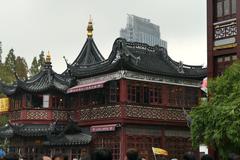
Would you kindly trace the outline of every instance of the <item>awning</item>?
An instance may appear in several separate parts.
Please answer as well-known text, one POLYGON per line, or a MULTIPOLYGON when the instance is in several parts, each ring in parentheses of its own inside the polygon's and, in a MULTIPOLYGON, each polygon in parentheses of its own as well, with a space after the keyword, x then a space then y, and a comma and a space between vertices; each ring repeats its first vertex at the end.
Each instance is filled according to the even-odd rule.
POLYGON ((116 124, 109 124, 107 125, 103 125, 91 126, 90 128, 90 132, 102 132, 111 131, 115 131, 115 130, 118 125, 116 124))
POLYGON ((81 84, 68 89, 67 92, 68 93, 72 93, 84 91, 91 90, 99 88, 103 88, 104 84, 106 81, 97 81, 99 82, 94 82, 86 84, 81 84))

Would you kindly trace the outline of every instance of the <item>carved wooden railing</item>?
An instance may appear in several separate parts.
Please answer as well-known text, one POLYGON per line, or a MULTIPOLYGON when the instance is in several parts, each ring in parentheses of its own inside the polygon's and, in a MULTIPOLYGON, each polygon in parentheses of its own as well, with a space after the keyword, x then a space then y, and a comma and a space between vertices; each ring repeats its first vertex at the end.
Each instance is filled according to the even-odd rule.
POLYGON ((214 39, 222 39, 235 36, 237 35, 237 29, 236 18, 228 20, 215 23, 214 24, 214 39))
POLYGON ((83 121, 88 120, 100 120, 104 119, 105 120, 115 118, 135 119, 147 119, 151 120, 172 121, 185 121, 186 119, 182 109, 165 108, 153 106, 123 105, 122 107, 119 105, 110 105, 106 106, 96 106, 98 107, 90 106, 87 107, 85 106, 77 110, 76 114, 77 114, 76 118, 79 120, 83 121))
POLYGON ((81 109, 77 110, 77 113, 79 120, 96 120, 110 118, 115 118, 120 117, 120 106, 118 105, 110 105, 106 106, 98 106, 96 107, 90 106, 87 108, 85 107, 81 109))
POLYGON ((167 109, 151 106, 153 107, 144 106, 130 105, 126 105, 126 116, 127 118, 144 119, 162 120, 169 121, 184 121, 185 119, 185 115, 184 117, 183 111, 182 109, 178 109, 166 108, 167 109))
POLYGON ((212 49, 216 50, 221 49, 232 48, 237 46, 236 35, 238 34, 236 18, 232 18, 234 19, 231 19, 215 23, 214 24, 214 48, 212 49))
POLYGON ((48 109, 42 108, 40 109, 28 109, 13 111, 9 112, 9 119, 12 120, 67 120, 70 114, 71 114, 70 111, 64 110, 60 110, 48 109))

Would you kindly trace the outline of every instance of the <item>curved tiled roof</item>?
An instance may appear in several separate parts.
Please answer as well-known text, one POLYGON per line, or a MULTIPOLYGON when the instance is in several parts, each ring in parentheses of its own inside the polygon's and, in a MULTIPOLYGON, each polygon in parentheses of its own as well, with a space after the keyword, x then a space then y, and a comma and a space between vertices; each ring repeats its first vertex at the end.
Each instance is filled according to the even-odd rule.
POLYGON ((42 92, 46 92, 50 90, 54 90, 65 93, 65 92, 69 87, 71 84, 71 79, 69 78, 67 78, 62 75, 58 74, 52 70, 52 68, 51 63, 46 63, 43 69, 36 75, 25 81, 23 81, 17 78, 15 85, 11 86, 7 86, 2 83, 0 83, 0 87, 1 91, 7 95, 9 95, 13 94, 18 90, 23 90, 29 92, 36 92, 34 93, 42 92))
POLYGON ((0 128, 0 138, 9 138, 15 135, 24 136, 45 136, 49 134, 54 131, 54 127, 52 127, 52 124, 26 124, 16 125, 8 124, 5 126, 0 128))
POLYGON ((75 76, 79 78, 83 77, 92 76, 120 69, 132 70, 142 72, 160 75, 178 77, 186 78, 201 79, 207 75, 207 69, 200 66, 196 66, 186 65, 181 62, 177 62, 171 59, 168 55, 166 49, 158 46, 153 47, 146 44, 135 42, 127 42, 125 39, 119 38, 114 42, 112 51, 108 59, 104 61, 90 65, 84 66, 76 66, 72 65, 68 66, 71 73, 75 76))
POLYGON ((4 139, 13 137, 15 135, 28 137, 29 136, 46 136, 47 140, 42 144, 47 145, 73 145, 88 144, 90 143, 92 138, 90 135, 82 133, 80 129, 75 122, 71 121, 70 120, 64 128, 62 124, 50 123, 52 124, 29 124, 13 125, 9 123, 9 124, 3 127, 0 127, 0 138, 4 139), (61 128, 61 130, 58 129, 61 128))
POLYGON ((104 58, 99 51, 92 37, 88 37, 81 51, 78 56, 75 60, 71 65, 74 66, 90 65, 98 63, 105 60, 104 59, 104 58))
POLYGON ((46 142, 45 145, 78 145, 89 144, 91 141, 92 137, 90 135, 81 133, 76 133, 74 134, 63 134, 53 137, 48 137, 49 141, 46 142))
POLYGON ((10 95, 14 93, 15 93, 16 89, 16 85, 10 85, 12 86, 8 85, 7 85, 0 81, 0 91, 4 93, 6 95, 10 95))
POLYGON ((49 135, 48 138, 49 141, 44 144, 49 145, 75 145, 84 144, 88 144, 90 143, 92 138, 91 136, 87 134, 81 133, 81 129, 80 128, 77 124, 78 123, 72 121, 72 120, 70 121, 69 121, 67 125, 66 125, 64 129, 60 134, 56 135, 49 135))

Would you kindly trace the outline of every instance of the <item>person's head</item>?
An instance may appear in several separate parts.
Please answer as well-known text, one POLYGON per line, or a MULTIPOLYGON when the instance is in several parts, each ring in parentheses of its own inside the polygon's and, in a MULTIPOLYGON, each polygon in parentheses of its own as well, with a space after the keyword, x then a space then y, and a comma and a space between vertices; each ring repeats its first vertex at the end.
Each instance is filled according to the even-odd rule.
POLYGON ((65 156, 63 154, 59 153, 55 154, 52 158, 52 160, 65 160, 65 156))
POLYGON ((108 149, 98 148, 100 149, 97 149, 93 152, 91 156, 91 160, 112 160, 112 154, 110 150, 108 149))
POLYGON ((213 159, 210 155, 206 154, 202 156, 201 159, 202 160, 213 160, 213 159))
POLYGON ((186 152, 183 156, 183 160, 196 160, 195 156, 193 152, 186 152))
POLYGON ((128 160, 138 160, 139 156, 138 151, 136 149, 132 148, 131 148, 127 150, 126 156, 128 160))
POLYGON ((51 158, 47 156, 42 156, 42 158, 40 159, 45 160, 51 160, 51 158))
POLYGON ((9 153, 5 156, 5 160, 19 160, 19 157, 17 153, 11 152, 9 153))

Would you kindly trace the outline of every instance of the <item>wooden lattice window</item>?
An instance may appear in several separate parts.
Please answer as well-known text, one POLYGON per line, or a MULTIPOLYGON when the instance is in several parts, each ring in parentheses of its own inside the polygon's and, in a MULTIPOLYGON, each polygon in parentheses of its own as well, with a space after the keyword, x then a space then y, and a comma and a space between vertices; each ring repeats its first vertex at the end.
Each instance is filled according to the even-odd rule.
MULTIPOLYGON (((71 98, 70 96, 69 100, 72 101, 68 103, 69 105, 69 103, 73 106, 78 106, 95 105, 100 105, 105 104, 105 95, 107 96, 110 96, 107 94, 105 94, 105 91, 103 88, 99 88, 101 89, 97 89, 81 92, 73 96, 75 98, 71 98), (77 102, 72 102, 75 101, 77 102)), ((109 88, 106 89, 109 90, 109 88)))
POLYGON ((72 148, 71 151, 72 152, 71 157, 72 155, 71 159, 77 158, 75 159, 80 159, 82 153, 85 152, 84 154, 86 154, 86 149, 74 148, 72 148))
POLYGON ((22 97, 18 95, 17 96, 13 96, 10 100, 10 105, 11 109, 10 107, 11 110, 16 110, 21 109, 22 103, 22 97))
POLYGON ((52 108, 59 109, 63 109, 65 105, 65 101, 64 97, 54 96, 52 96, 52 108))
POLYGON ((111 81, 109 84, 109 101, 114 103, 115 102, 119 102, 119 85, 118 81, 111 81))
POLYGON ((192 107, 193 104, 197 104, 198 97, 198 93, 197 89, 188 89, 188 87, 178 86, 170 86, 169 89, 169 102, 170 106, 177 107, 192 107))
MULTIPOLYGON (((136 102, 136 87, 137 86, 133 85, 128 84, 128 100, 134 103, 136 102)), ((140 97, 137 98, 140 100, 140 97)), ((137 93, 140 94, 140 93, 141 92, 137 93)))
POLYGON ((220 76, 223 75, 224 72, 226 68, 228 68, 236 59, 237 61, 237 55, 235 54, 231 54, 233 55, 220 56, 215 59, 215 64, 216 68, 215 73, 216 76, 220 76))
POLYGON ((108 135, 101 134, 95 135, 95 137, 93 139, 93 147, 94 149, 99 148, 106 148, 111 150, 113 156, 113 160, 119 160, 120 156, 120 140, 119 136, 118 136, 114 134, 109 133, 108 135))
POLYGON ((219 19, 219 20, 223 20, 225 18, 230 18, 229 16, 236 14, 236 0, 216 0, 215 5, 215 17, 219 19))
POLYGON ((183 93, 183 88, 176 86, 170 86, 169 89, 169 103, 170 105, 175 107, 179 106, 183 106, 182 105, 184 102, 183 96, 184 92, 183 93))
POLYGON ((188 151, 192 151, 192 148, 190 138, 180 137, 166 137, 166 142, 168 142, 164 145, 166 145, 166 150, 168 150, 169 156, 170 154, 172 158, 175 158, 180 159, 184 156, 182 155, 188 151))
POLYGON ((43 106, 43 95, 33 94, 26 94, 26 100, 27 106, 25 107, 29 108, 33 107, 34 108, 42 108, 43 106))
POLYGON ((162 141, 160 137, 151 136, 137 135, 130 135, 132 136, 127 136, 127 148, 136 148, 139 152, 140 156, 145 158, 146 159, 154 159, 152 151, 152 147, 158 147, 162 148, 161 145, 161 141, 162 141))
POLYGON ((198 103, 198 92, 199 94, 198 88, 192 88, 188 87, 186 88, 185 89, 185 95, 186 105, 184 106, 189 107, 193 107, 197 105, 198 103))
POLYGON ((157 105, 162 103, 161 96, 161 86, 158 84, 143 83, 139 82, 129 81, 128 84, 128 102, 133 103, 144 104, 148 104, 157 105))

